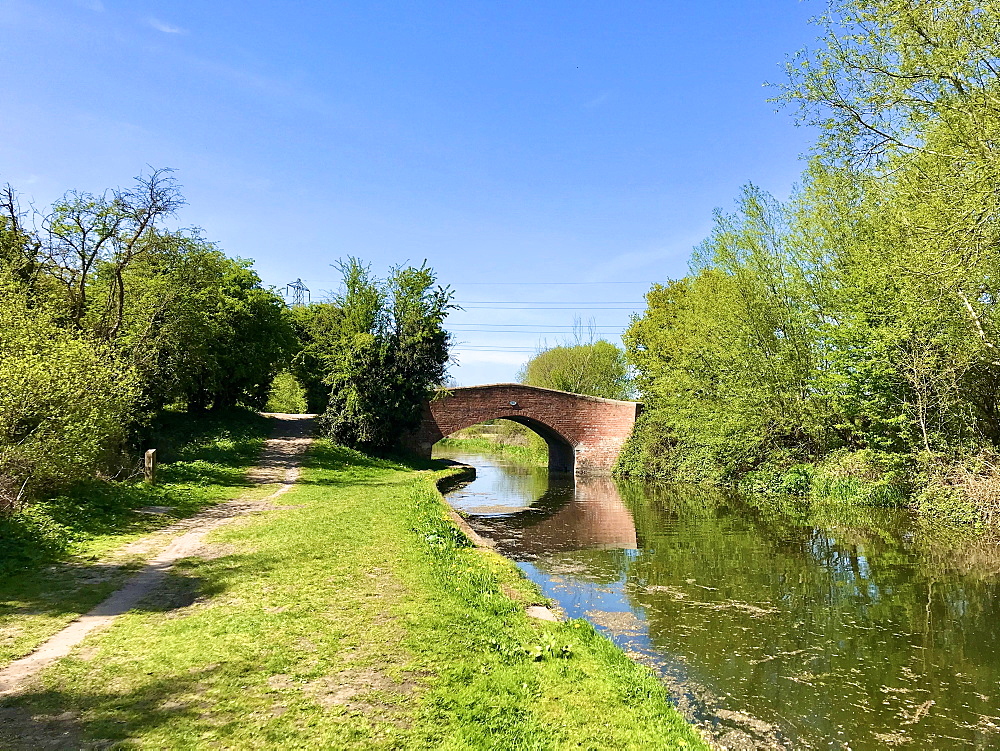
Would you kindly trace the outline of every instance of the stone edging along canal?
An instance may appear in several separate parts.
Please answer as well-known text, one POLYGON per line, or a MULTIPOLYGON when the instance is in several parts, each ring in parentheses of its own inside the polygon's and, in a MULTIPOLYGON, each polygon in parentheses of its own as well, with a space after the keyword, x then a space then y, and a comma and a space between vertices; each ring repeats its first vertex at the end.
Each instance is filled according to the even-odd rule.
MULTIPOLYGON (((495 544, 490 540, 479 535, 468 523, 448 502, 444 494, 458 486, 476 479, 476 471, 475 467, 457 462, 451 462, 452 471, 437 480, 436 484, 446 515, 450 520, 475 547, 497 553, 495 544)), ((524 607, 527 616, 540 620, 558 622, 566 619, 561 611, 543 605, 529 604, 524 607)), ((505 557, 501 556, 512 566, 516 568, 516 564, 505 557)))

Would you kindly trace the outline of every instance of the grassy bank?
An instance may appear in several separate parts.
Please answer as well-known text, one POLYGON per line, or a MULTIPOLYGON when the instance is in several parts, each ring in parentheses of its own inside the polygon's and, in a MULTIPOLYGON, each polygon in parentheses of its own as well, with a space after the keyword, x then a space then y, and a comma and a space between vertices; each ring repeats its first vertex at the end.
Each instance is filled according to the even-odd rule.
POLYGON ((660 683, 582 621, 559 624, 530 620, 521 607, 539 596, 510 563, 495 554, 472 548, 445 518, 443 502, 434 484, 449 471, 419 471, 320 442, 312 452, 300 484, 280 499, 284 509, 242 521, 212 535, 213 552, 176 568, 168 594, 120 618, 111 628, 90 638, 72 655, 43 673, 23 696, 8 701, 6 730, 34 716, 33 733, 57 731, 82 744, 93 740, 124 741, 129 748, 443 748, 450 749, 643 748, 701 748, 705 746, 672 708, 660 683))
POLYGON ((141 555, 120 550, 124 545, 205 507, 247 493, 261 493, 261 489, 248 487, 245 470, 253 464, 270 427, 269 420, 251 411, 235 410, 222 413, 193 416, 181 413, 164 415, 151 429, 145 445, 156 447, 163 460, 157 485, 150 486, 138 481, 97 481, 78 487, 71 493, 44 501, 17 513, 0 517, 0 667, 27 653, 59 629, 98 603, 125 580, 143 560, 141 555), (143 513, 137 510, 151 507, 165 513, 143 513))
POLYGON ((543 449, 533 446, 512 445, 486 436, 466 437, 453 437, 442 439, 437 445, 443 448, 472 452, 481 452, 495 454, 509 458, 525 464, 540 466, 547 466, 548 460, 547 448, 543 449))
POLYGON ((671 483, 716 485, 759 495, 792 496, 823 504, 877 507, 907 507, 930 522, 1000 529, 1000 451, 990 445, 974 445, 951 451, 891 451, 839 448, 816 458, 786 447, 763 454, 726 456, 716 447, 677 440, 659 414, 647 414, 641 419, 619 457, 615 470, 617 476, 671 483))

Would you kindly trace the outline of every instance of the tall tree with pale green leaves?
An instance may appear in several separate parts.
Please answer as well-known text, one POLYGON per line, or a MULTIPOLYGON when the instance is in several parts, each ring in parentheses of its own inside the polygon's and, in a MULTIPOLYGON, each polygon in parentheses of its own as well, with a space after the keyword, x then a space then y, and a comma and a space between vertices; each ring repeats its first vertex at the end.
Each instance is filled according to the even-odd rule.
POLYGON ((734 214, 718 214, 712 236, 696 250, 689 277, 650 291, 648 312, 636 319, 624 339, 644 397, 653 408, 636 435, 661 449, 642 460, 685 479, 733 479, 765 462, 814 460, 838 449, 934 455, 999 444, 1000 250, 1000 163, 994 149, 1000 129, 1000 6, 996 3, 835 0, 820 19, 821 45, 792 58, 780 99, 798 107, 803 120, 821 131, 801 187, 784 206, 754 188, 746 188, 734 214))

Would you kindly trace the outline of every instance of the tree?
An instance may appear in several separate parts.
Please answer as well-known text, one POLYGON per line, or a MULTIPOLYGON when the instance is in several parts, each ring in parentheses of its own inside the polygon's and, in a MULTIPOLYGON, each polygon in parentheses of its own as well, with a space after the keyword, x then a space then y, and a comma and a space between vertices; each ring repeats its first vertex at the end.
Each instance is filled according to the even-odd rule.
POLYGON ((0 191, 0 507, 8 507, 115 468, 127 441, 155 411, 178 403, 194 409, 235 405, 263 406, 273 377, 295 352, 295 336, 282 298, 262 286, 249 261, 228 258, 196 231, 169 231, 161 225, 184 201, 168 170, 157 170, 138 178, 132 190, 115 189, 99 195, 70 191, 30 226, 10 185, 0 191))
POLYGON ((529 360, 518 375, 520 382, 529 385, 612 399, 628 399, 631 393, 631 383, 624 351, 612 343, 602 339, 588 343, 566 344, 543 350, 529 360))
POLYGON ((176 234, 163 240, 159 249, 136 264, 124 278, 132 292, 124 316, 126 323, 118 340, 119 350, 142 372, 145 381, 152 385, 151 402, 155 407, 178 400, 195 409, 232 407, 239 402, 259 409, 265 402, 272 378, 290 359, 296 348, 295 333, 283 300, 274 292, 263 288, 249 261, 230 258, 196 235, 176 234))
POLYGON ((344 444, 371 451, 387 451, 397 446, 402 435, 418 425, 423 404, 443 382, 449 357, 448 347, 451 336, 443 329, 444 319, 452 307, 452 290, 436 285, 435 273, 428 266, 395 268, 384 283, 376 279, 358 259, 350 258, 338 265, 343 277, 343 291, 334 303, 340 311, 340 332, 337 344, 328 355, 330 398, 323 422, 330 436, 344 444))
POLYGON ((817 149, 829 158, 872 167, 888 167, 892 158, 926 152, 948 159, 971 157, 973 161, 991 161, 1000 112, 1000 8, 995 1, 945 0, 938 2, 914 2, 907 0, 831 0, 828 12, 816 20, 823 30, 818 48, 798 52, 788 63, 789 82, 782 89, 779 99, 799 106, 801 119, 822 129, 817 149), (928 135, 929 127, 947 134, 948 144, 928 135))
POLYGON ((114 189, 101 195, 71 191, 53 206, 51 213, 44 218, 39 250, 43 268, 61 290, 68 323, 77 330, 88 330, 107 341, 114 340, 123 325, 127 300, 126 275, 130 267, 157 246, 162 237, 157 231, 157 221, 173 214, 184 202, 169 170, 159 169, 148 176, 138 176, 133 190, 114 189), (104 293, 101 300, 91 300, 90 293, 95 282, 99 282, 104 293))
POLYGON ((45 311, 30 305, 25 291, 6 272, 0 272, 0 403, 0 513, 14 509, 43 494, 56 492, 102 471, 113 470, 121 458, 123 444, 133 419, 138 390, 134 374, 115 359, 109 347, 84 335, 64 329, 45 311))
POLYGON ((799 106, 803 119, 823 129, 815 160, 863 184, 865 211, 881 214, 881 240, 865 255, 878 260, 896 299, 886 301, 906 325, 907 345, 899 349, 905 377, 913 396, 911 413, 925 450, 930 450, 941 435, 997 438, 996 389, 988 387, 1000 373, 1000 345, 995 302, 998 292, 995 269, 1000 265, 1000 197, 995 189, 1000 173, 995 147, 1000 127, 1000 5, 956 0, 939 3, 913 3, 896 0, 839 0, 821 20, 825 41, 816 51, 799 53, 789 66, 790 79, 781 98, 799 106))
POLYGON ((338 353, 343 315, 339 307, 331 303, 312 303, 291 309, 290 318, 299 343, 299 351, 294 355, 291 365, 291 372, 305 391, 305 396, 308 412, 322 414, 327 410, 331 390, 326 380, 338 353))

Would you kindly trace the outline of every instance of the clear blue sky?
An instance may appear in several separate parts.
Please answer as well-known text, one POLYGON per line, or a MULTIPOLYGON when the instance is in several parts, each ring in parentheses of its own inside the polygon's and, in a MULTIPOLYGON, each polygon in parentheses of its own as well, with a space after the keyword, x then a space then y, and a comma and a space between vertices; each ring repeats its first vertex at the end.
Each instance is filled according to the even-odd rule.
POLYGON ((147 165, 174 168, 189 204, 176 219, 181 226, 199 226, 229 254, 252 258, 265 282, 279 287, 300 276, 318 298, 337 286, 331 263, 350 254, 369 260, 380 274, 396 263, 429 261, 467 309, 450 318, 460 343, 453 375, 463 385, 512 379, 533 346, 559 341, 578 317, 615 340, 651 282, 684 275, 690 250, 709 231, 713 207, 729 207, 743 182, 752 181, 783 198, 797 178, 812 135, 771 104, 762 82, 783 80, 783 59, 816 37, 807 19, 823 10, 816 0, 604 1, 219 2, 116 0, 0 0, 0 176, 42 207, 69 188, 94 191, 127 183, 147 165))

